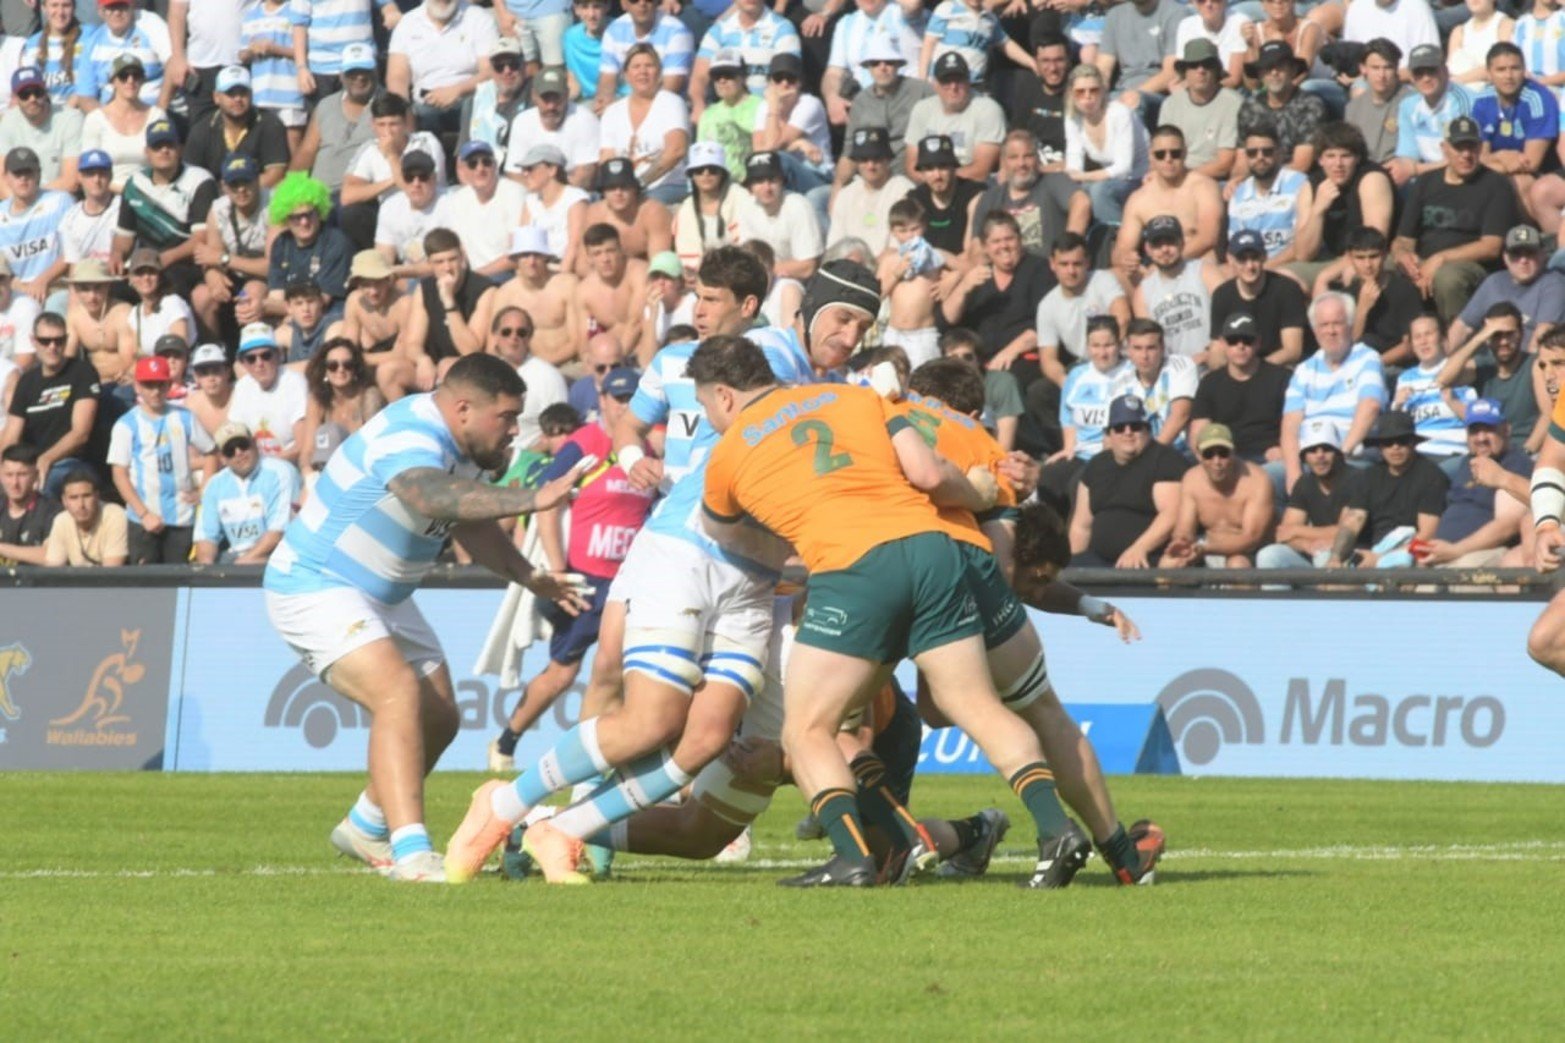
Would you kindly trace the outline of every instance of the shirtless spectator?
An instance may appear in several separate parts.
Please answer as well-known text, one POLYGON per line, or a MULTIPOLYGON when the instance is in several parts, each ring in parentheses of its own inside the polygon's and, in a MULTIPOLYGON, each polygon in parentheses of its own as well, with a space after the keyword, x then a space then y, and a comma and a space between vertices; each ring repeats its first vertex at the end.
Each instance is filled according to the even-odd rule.
POLYGON ((403 188, 381 204, 375 221, 374 246, 391 265, 397 278, 418 279, 430 275, 430 268, 424 254, 423 239, 427 232, 438 226, 437 208, 442 198, 434 161, 427 153, 415 150, 405 153, 400 162, 403 188))
POLYGON ((1146 182, 1127 199, 1115 249, 1115 265, 1127 280, 1135 280, 1140 272, 1140 247, 1145 225, 1159 215, 1173 216, 1179 223, 1183 232, 1182 256, 1188 259, 1200 259, 1212 254, 1216 249, 1223 213, 1223 202, 1216 182, 1204 175, 1188 170, 1185 163, 1185 142, 1183 132, 1176 127, 1165 125, 1155 129, 1150 142, 1150 171, 1146 182))
POLYGON ((470 270, 461 241, 450 229, 436 228, 425 236, 424 245, 433 275, 420 280, 413 294, 408 321, 403 329, 400 350, 416 365, 418 390, 429 390, 454 360, 461 356, 482 351, 496 289, 490 281, 470 270))
MULTIPOLYGON (((72 267, 68 281, 71 288, 71 301, 67 311, 67 355, 85 357, 91 362, 104 385, 128 384, 138 350, 128 322, 131 305, 111 299, 111 287, 120 280, 108 272, 104 264, 96 260, 82 260, 72 267)), ((28 353, 31 354, 31 320, 26 325, 28 353)), ((34 302, 31 309, 35 320, 39 311, 34 302)))
POLYGON ((517 307, 525 309, 535 324, 530 348, 533 355, 552 364, 561 364, 571 357, 579 341, 572 302, 579 294, 579 279, 570 272, 552 270, 551 263, 557 260, 543 229, 533 226, 523 226, 512 230, 509 251, 515 263, 515 276, 500 285, 495 295, 494 309, 517 307))
POLYGON ((417 385, 416 364, 399 350, 400 332, 408 324, 413 298, 397 293, 395 273, 381 253, 368 249, 355 255, 350 271, 350 291, 346 301, 340 334, 360 346, 364 360, 383 398, 388 402, 395 401, 417 385))
POLYGON ((936 318, 938 283, 944 267, 943 256, 923 237, 926 228, 923 207, 909 196, 893 205, 888 215, 891 237, 877 264, 882 296, 889 301, 889 317, 882 336, 883 345, 902 347, 913 369, 940 356, 936 318))
POLYGON ((678 342, 680 338, 670 338, 675 327, 693 324, 695 296, 689 289, 682 264, 677 254, 669 250, 653 256, 648 266, 646 303, 644 308, 640 339, 634 347, 637 365, 645 367, 659 348, 669 343, 678 342))
POLYGON ((599 333, 589 340, 582 352, 582 362, 586 372, 569 385, 568 402, 585 420, 597 419, 598 399, 604 378, 611 371, 626 364, 626 353, 624 347, 610 333, 599 333))
MULTIPOLYGON (((572 303, 573 313, 572 323, 579 336, 588 337, 605 330, 613 333, 623 343, 635 343, 640 338, 648 296, 648 262, 627 256, 616 230, 607 223, 589 226, 582 237, 590 272, 581 282, 572 303)), ((577 342, 572 342, 570 355, 562 362, 574 357, 577 342)))
MULTIPOLYGON (((622 157, 606 160, 599 168, 597 184, 603 198, 588 205, 585 217, 585 226, 607 224, 618 233, 623 250, 630 257, 646 260, 673 247, 673 216, 665 205, 644 195, 631 161, 622 157)), ((583 253, 578 256, 577 275, 584 276, 590 271, 583 253)))
POLYGON ((183 405, 192 412, 204 430, 212 436, 227 422, 229 407, 235 386, 233 365, 220 345, 208 343, 197 346, 191 354, 189 368, 194 380, 194 386, 186 395, 183 405))
POLYGON ((1216 568, 1249 568, 1273 527, 1273 489, 1262 469, 1236 456, 1232 434, 1224 424, 1212 423, 1205 426, 1194 444, 1200 465, 1186 471, 1181 481, 1180 507, 1172 539, 1159 564, 1163 568, 1179 568, 1203 565, 1216 568))

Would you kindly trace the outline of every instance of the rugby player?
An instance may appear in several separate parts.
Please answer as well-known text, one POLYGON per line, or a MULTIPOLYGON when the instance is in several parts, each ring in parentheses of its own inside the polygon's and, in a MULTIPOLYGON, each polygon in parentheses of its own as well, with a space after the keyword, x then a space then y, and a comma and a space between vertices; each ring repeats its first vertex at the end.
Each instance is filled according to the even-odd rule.
POLYGON ((325 684, 370 711, 369 784, 331 838, 335 847, 400 881, 439 882, 445 873, 424 826, 423 779, 458 732, 459 720, 449 672, 438 640, 410 598, 450 535, 479 563, 574 614, 586 604, 563 578, 532 569, 496 522, 567 501, 589 460, 536 490, 493 487, 477 479, 481 473, 506 467, 526 388, 515 369, 492 355, 468 355, 456 360, 435 392, 405 397, 379 413, 336 449, 311 496, 268 561, 263 583, 269 619, 281 637, 325 684))
MULTIPOLYGON (((1562 520, 1565 516, 1565 388, 1561 387, 1565 366, 1565 329, 1552 329, 1539 340, 1537 368, 1542 371, 1546 388, 1555 397, 1547 435, 1539 451, 1530 484, 1530 506, 1534 524, 1534 552, 1536 568, 1541 572, 1551 572, 1559 568, 1565 555, 1565 533, 1562 529, 1562 520)), ((1565 677, 1565 590, 1554 595, 1531 629, 1527 643, 1528 653, 1536 662, 1565 677)))

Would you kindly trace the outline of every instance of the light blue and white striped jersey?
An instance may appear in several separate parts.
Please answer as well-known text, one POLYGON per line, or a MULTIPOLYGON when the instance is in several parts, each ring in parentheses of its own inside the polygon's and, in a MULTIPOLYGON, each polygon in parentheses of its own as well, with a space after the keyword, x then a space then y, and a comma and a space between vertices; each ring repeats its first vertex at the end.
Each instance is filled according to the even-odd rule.
MULTIPOLYGON (((1127 393, 1142 398, 1147 415, 1151 432, 1154 437, 1160 435, 1169 417, 1173 403, 1181 399, 1192 400, 1198 388, 1200 369, 1189 356, 1168 354, 1151 386, 1143 385, 1133 365, 1128 365, 1119 371, 1112 389, 1111 399, 1127 393)), ((1182 431, 1170 447, 1183 452, 1187 444, 1186 434, 1182 431)))
POLYGON ((289 10, 295 24, 307 27, 307 60, 312 73, 324 75, 340 75, 342 49, 352 43, 374 44, 371 0, 290 0, 289 10))
POLYGON ((1122 360, 1107 372, 1100 371, 1089 361, 1082 362, 1070 369, 1061 393, 1059 420, 1061 426, 1075 429, 1075 459, 1088 460, 1102 451, 1109 404, 1115 395, 1115 388, 1122 381, 1127 370, 1134 372, 1129 360, 1122 360))
POLYGON ((1003 41, 1004 31, 998 18, 990 11, 980 8, 976 9, 959 0, 944 0, 936 6, 927 23, 924 35, 936 38, 937 42, 931 57, 931 71, 941 55, 953 51, 961 55, 969 66, 972 83, 982 83, 987 71, 990 50, 1003 41))
MULTIPOLYGON (((151 414, 138 405, 117 419, 111 431, 107 462, 127 469, 130 483, 147 506, 155 511, 167 526, 188 527, 194 524, 197 506, 180 494, 195 489, 188 453, 192 447, 204 454, 215 450, 211 437, 187 409, 169 406, 160 416, 151 414)), ((127 506, 127 514, 131 522, 141 524, 143 518, 127 506)))
POLYGON ((84 75, 84 55, 86 44, 92 33, 91 27, 82 26, 74 43, 70 76, 66 72, 64 60, 66 48, 62 40, 51 39, 47 58, 39 59, 44 37, 40 31, 27 39, 20 57, 18 67, 31 66, 40 68, 43 73, 46 87, 55 105, 64 105, 78 92, 77 85, 84 75))
MULTIPOLYGON (((304 107, 304 100, 298 84, 298 69, 292 57, 269 57, 252 58, 249 66, 252 77, 253 104, 258 108, 273 110, 304 107)), ((302 24, 295 9, 302 0, 280 0, 271 11, 264 0, 252 0, 245 10, 242 21, 242 37, 247 44, 264 41, 285 47, 291 56, 293 46, 292 33, 295 25, 302 24)))
POLYGON ((406 397, 382 410, 343 443, 330 458, 311 495, 270 558, 263 582, 265 589, 281 594, 309 593, 349 586, 385 604, 398 604, 411 596, 438 556, 452 523, 429 519, 412 511, 388 490, 389 482, 401 473, 420 468, 435 468, 462 478, 477 478, 482 469, 462 454, 429 393, 406 397))
POLYGON ((1308 184, 1308 175, 1288 167, 1282 167, 1276 176, 1269 192, 1261 192, 1252 176, 1239 183, 1228 205, 1229 237, 1242 230, 1254 230, 1261 234, 1269 257, 1277 256, 1291 245, 1294 239, 1299 192, 1308 184))
POLYGON ((78 95, 107 103, 112 97, 111 73, 113 61, 122 54, 133 53, 142 61, 147 77, 140 92, 140 99, 148 105, 157 104, 163 85, 165 63, 173 53, 167 24, 157 15, 149 11, 137 11, 135 20, 125 38, 116 37, 107 24, 100 24, 88 34, 76 77, 78 95))
POLYGON ((1399 104, 1396 157, 1427 163, 1444 162, 1441 146, 1448 123, 1459 116, 1471 114, 1474 95, 1465 87, 1454 82, 1449 83, 1437 109, 1431 110, 1424 98, 1416 92, 1409 92, 1399 104))
MULTIPOLYGON (((642 422, 654 426, 666 423, 662 492, 668 493, 675 482, 701 464, 719 438, 696 399, 694 382, 685 376, 685 367, 699 342, 688 341, 661 348, 643 373, 629 410, 642 422)), ((779 380, 790 385, 816 382, 808 355, 791 329, 756 327, 743 334, 763 350, 779 380)))
MULTIPOLYGON (((1416 434, 1428 440, 1416 446, 1421 454, 1437 458, 1466 454, 1467 449, 1465 424, 1446 401, 1435 378, 1446 362, 1442 357, 1429 364, 1405 370, 1397 377, 1396 388, 1399 397, 1405 387, 1410 392, 1399 408, 1413 417, 1416 434)), ((1456 399, 1469 404, 1479 396, 1471 386, 1453 388, 1456 399)))
POLYGON ((236 554, 251 549, 266 533, 285 531, 302 490, 301 478, 295 466, 280 458, 262 455, 250 475, 243 479, 226 466, 204 486, 195 540, 227 544, 228 551, 236 554))
POLYGON ((764 6, 757 23, 748 29, 741 25, 737 8, 713 23, 702 39, 696 56, 710 62, 720 50, 734 49, 740 52, 746 64, 746 85, 751 94, 764 95, 770 59, 777 53, 802 54, 798 32, 790 21, 764 6))
POLYGON ((0 253, 10 264, 13 277, 19 282, 34 280, 58 260, 61 248, 58 230, 66 214, 74 204, 74 199, 65 192, 49 190, 41 193, 33 205, 19 214, 14 212, 14 200, 0 202, 0 253))
POLYGON ((1538 18, 1530 11, 1517 17, 1514 23, 1512 43, 1522 51, 1526 73, 1532 78, 1556 75, 1565 69, 1565 12, 1555 10, 1543 18, 1538 18))
POLYGON ((873 40, 879 37, 888 39, 898 47, 913 68, 918 55, 923 25, 909 25, 900 4, 888 2, 874 18, 856 8, 839 20, 833 31, 828 66, 841 69, 854 77, 862 87, 868 88, 874 84, 870 72, 862 63, 873 40))
POLYGON ((1337 421, 1340 431, 1346 433, 1351 427, 1355 411, 1360 401, 1373 398, 1384 408, 1387 402, 1387 393, 1379 353, 1360 342, 1352 347, 1340 365, 1334 369, 1328 363, 1323 350, 1298 364, 1285 392, 1284 412, 1302 412, 1304 419, 1323 417, 1337 421))
MULTIPOLYGON (((628 14, 622 15, 609 23, 605 30, 601 44, 599 75, 610 74, 621 77, 626 52, 637 43, 651 43, 662 59, 662 75, 689 75, 693 64, 696 43, 688 28, 676 17, 661 12, 650 34, 645 38, 637 36, 634 24, 628 14)), ((621 80, 618 89, 618 96, 627 96, 630 88, 621 80)))

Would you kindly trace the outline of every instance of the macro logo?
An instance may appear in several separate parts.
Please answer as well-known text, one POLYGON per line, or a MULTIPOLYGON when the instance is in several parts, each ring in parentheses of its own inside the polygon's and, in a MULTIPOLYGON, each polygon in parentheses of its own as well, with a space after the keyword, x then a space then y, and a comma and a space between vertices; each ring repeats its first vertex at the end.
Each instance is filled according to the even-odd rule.
POLYGON ((146 673, 145 666, 135 659, 142 631, 121 629, 120 634, 120 649, 105 656, 96 667, 80 704, 70 714, 51 720, 44 740, 48 745, 129 747, 137 745, 138 733, 130 727, 131 718, 124 710, 127 690, 141 681, 146 673))
POLYGON ((307 744, 315 749, 324 749, 333 743, 341 729, 368 726, 368 714, 355 704, 333 691, 302 664, 296 664, 274 687, 265 709, 263 721, 265 728, 298 728, 307 744))
POLYGON ((1203 668, 1186 672, 1173 680, 1159 693, 1156 702, 1163 711, 1172 739, 1184 765, 1204 765, 1211 762, 1225 743, 1260 744, 1264 742, 1264 725, 1259 701, 1250 686, 1232 672, 1215 668, 1203 668))

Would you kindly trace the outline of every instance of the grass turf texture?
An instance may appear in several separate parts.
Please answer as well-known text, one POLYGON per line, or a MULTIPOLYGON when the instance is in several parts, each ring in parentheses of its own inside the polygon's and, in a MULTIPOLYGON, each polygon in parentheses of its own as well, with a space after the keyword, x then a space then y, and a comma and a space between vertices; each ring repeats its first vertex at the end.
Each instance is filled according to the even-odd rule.
MULTIPOLYGON (((336 859, 325 837, 357 792, 349 776, 10 775, 5 778, 6 836, 0 863, 0 1014, 7 1039, 112 1038, 455 1039, 485 1035, 601 1039, 940 1035, 1075 1038, 1536 1037, 1558 1030, 1565 951, 1555 933, 1564 889, 1565 829, 1559 787, 1147 778, 1113 780, 1124 819, 1150 814, 1168 829, 1172 850, 1155 888, 1117 889, 1096 857, 1067 892, 1024 892, 1013 885, 1031 868, 1031 831, 1016 800, 997 777, 931 777, 918 782, 913 806, 920 815, 963 815, 993 802, 1016 823, 988 880, 858 892, 792 892, 773 882, 827 856, 826 846, 792 839, 802 803, 788 790, 759 825, 750 865, 717 867, 622 855, 612 883, 570 890, 485 876, 466 888, 392 885, 336 859)), ((444 774, 430 781, 431 831, 440 845, 457 823, 478 776, 444 774)))

